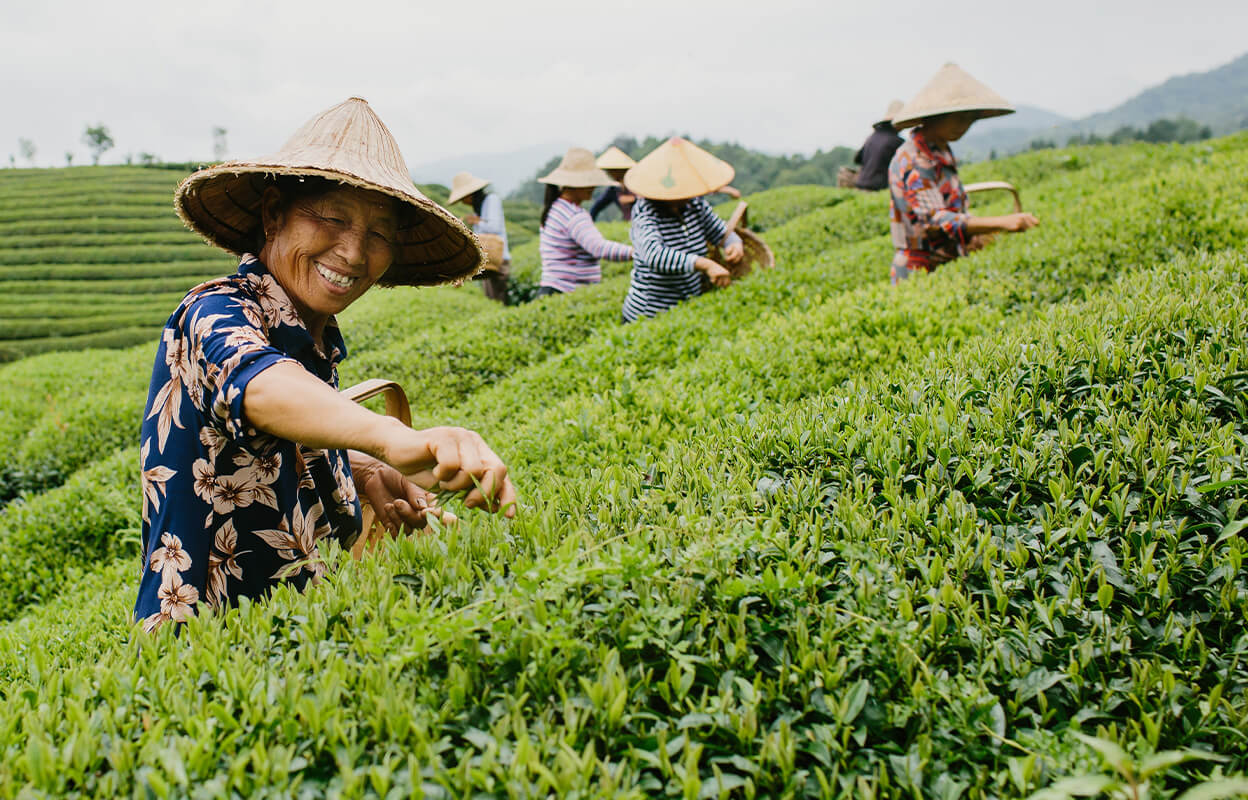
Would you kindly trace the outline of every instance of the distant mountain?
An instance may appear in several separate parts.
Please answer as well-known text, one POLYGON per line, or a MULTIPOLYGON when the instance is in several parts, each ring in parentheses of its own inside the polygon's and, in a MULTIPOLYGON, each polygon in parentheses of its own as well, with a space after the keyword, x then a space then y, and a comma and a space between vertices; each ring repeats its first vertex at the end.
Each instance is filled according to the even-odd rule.
POLYGON ((1227 64, 1211 71, 1175 77, 1143 92, 1111 110, 1091 115, 1074 123, 1078 131, 1107 134, 1124 125, 1143 126, 1157 119, 1185 116, 1211 127, 1216 136, 1246 127, 1248 120, 1248 53, 1227 64))
POLYGON ((449 187, 453 175, 464 170, 491 181, 494 190, 505 196, 533 175, 536 165, 543 164, 554 155, 563 155, 570 143, 546 143, 507 152, 468 154, 417 165, 411 169, 413 180, 419 184, 441 184, 449 187))
POLYGON ((1066 120, 1057 115, 1037 109, 1029 109, 1049 116, 1040 120, 1024 117, 1022 107, 1018 114, 981 121, 956 147, 959 157, 966 160, 983 160, 994 150, 1000 155, 1024 149, 1034 140, 1041 139, 1063 146, 1072 135, 1093 133, 1106 137, 1123 126, 1142 128, 1159 119, 1183 116, 1210 127, 1215 136, 1248 127, 1248 53, 1211 71, 1175 77, 1142 92, 1114 108, 1076 120, 1066 120))
POLYGON ((990 118, 977 122, 971 130, 955 147, 960 158, 971 160, 983 160, 994 150, 1002 153, 1025 149, 1032 140, 1043 137, 1046 131, 1054 131, 1062 126, 1070 124, 1073 120, 1060 114, 1041 108, 1018 104, 1014 114, 990 118))

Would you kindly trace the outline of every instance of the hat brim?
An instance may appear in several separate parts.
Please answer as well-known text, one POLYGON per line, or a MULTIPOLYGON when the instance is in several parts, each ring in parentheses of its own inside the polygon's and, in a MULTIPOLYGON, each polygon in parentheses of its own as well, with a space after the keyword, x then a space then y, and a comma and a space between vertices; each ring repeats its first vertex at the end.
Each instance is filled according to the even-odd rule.
POLYGON ((485 262, 485 255, 474 235, 462 222, 435 203, 412 192, 375 182, 345 171, 287 164, 255 162, 229 162, 195 172, 182 181, 175 193, 175 208, 184 223, 211 244, 236 255, 254 251, 261 224, 261 200, 265 189, 273 185, 269 178, 281 175, 325 178, 345 185, 377 192, 394 198, 402 203, 406 213, 397 235, 394 261, 378 281, 378 285, 435 285, 466 280, 479 272, 485 262))
POLYGON ((925 120, 944 115, 963 112, 977 112, 976 120, 1016 113, 1014 108, 998 107, 987 108, 981 105, 970 105, 946 108, 925 112, 920 115, 905 117, 897 116, 891 122, 895 129, 900 130, 922 124, 925 120))
POLYGON ((486 188, 490 182, 484 179, 476 178, 469 184, 457 190, 451 192, 447 200, 447 205, 452 205, 482 189, 486 188))
POLYGON ((677 182, 669 187, 663 185, 662 180, 653 174, 639 172, 636 167, 624 175, 624 184, 631 192, 651 200, 671 201, 686 200, 707 195, 718 191, 731 183, 735 176, 735 169, 724 162, 723 167, 705 171, 711 174, 698 174, 695 179, 688 182, 677 182))
POLYGON ((549 174, 538 178, 539 183, 571 188, 589 188, 603 186, 619 186, 618 182, 610 178, 602 169, 598 168, 591 170, 569 170, 557 168, 549 174))

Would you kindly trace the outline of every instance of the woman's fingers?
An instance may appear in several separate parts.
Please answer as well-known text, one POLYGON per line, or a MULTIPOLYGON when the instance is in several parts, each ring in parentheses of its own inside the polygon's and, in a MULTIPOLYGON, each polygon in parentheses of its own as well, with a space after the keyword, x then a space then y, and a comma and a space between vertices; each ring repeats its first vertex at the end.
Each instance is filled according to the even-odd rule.
MULTIPOLYGON (((427 442, 427 449, 435 463, 431 468, 407 474, 410 489, 396 492, 397 497, 405 498, 408 505, 417 508, 421 495, 412 494, 423 490, 465 492, 465 507, 495 511, 515 505, 515 491, 508 477, 508 468, 477 433, 459 428, 434 428, 423 432, 427 442)), ((430 511, 435 504, 432 498, 427 498, 430 511)), ((514 516, 514 508, 510 508, 507 516, 514 516)), ((399 512, 396 518, 405 515, 399 512)))
POLYGON ((515 518, 517 511, 517 498, 514 486, 509 477, 504 479, 502 489, 497 498, 498 507, 503 510, 505 517, 509 518, 515 518))
POLYGON ((393 505, 395 514, 402 527, 410 531, 421 529, 426 526, 427 507, 423 506, 417 507, 403 499, 397 499, 393 505))

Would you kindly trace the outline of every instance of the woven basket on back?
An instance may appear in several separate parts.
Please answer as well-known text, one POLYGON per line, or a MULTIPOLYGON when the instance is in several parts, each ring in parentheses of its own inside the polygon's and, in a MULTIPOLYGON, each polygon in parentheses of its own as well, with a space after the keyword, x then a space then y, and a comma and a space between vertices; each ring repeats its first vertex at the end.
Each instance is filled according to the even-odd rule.
MULTIPOLYGON (((744 253, 742 259, 733 265, 724 261, 721 243, 708 241, 707 257, 728 268, 734 281, 739 280, 749 274, 754 268, 769 269, 775 267, 775 256, 770 247, 756 234, 746 228, 747 222, 746 217, 747 203, 740 202, 727 223, 729 230, 734 230, 742 239, 744 253)), ((711 285, 709 279, 703 276, 703 286, 705 292, 711 285)))

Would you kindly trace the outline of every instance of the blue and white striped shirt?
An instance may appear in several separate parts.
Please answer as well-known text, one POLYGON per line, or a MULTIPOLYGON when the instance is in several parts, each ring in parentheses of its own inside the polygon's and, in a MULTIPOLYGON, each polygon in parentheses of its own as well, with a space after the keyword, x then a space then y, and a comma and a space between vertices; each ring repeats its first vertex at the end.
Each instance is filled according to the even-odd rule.
MULTIPOLYGON (((726 223, 718 217, 704 198, 698 197, 688 201, 678 216, 670 216, 660 213, 653 201, 640 197, 636 203, 631 222, 631 236, 634 247, 634 266, 629 290, 624 302, 623 316, 630 323, 643 316, 651 317, 701 293, 702 275, 695 268, 696 260, 707 253, 708 241, 722 242, 727 232, 726 223)), ((741 240, 735 233, 729 233, 727 245, 741 240)))

